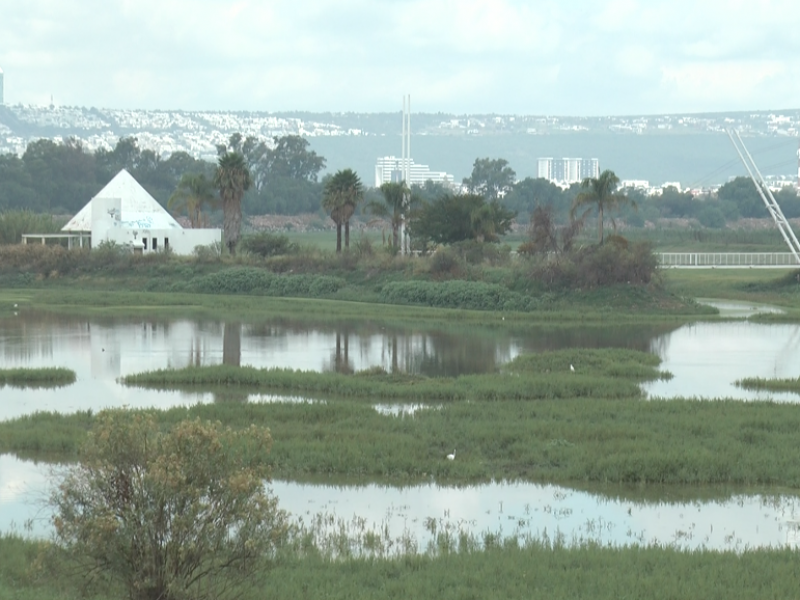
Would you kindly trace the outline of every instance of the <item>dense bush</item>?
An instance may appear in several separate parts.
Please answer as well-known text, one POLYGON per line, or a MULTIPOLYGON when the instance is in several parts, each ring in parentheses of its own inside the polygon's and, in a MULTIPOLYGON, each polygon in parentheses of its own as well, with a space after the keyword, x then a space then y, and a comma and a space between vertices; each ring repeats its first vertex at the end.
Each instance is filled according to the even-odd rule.
POLYGON ((242 294, 259 294, 271 296, 297 296, 322 297, 334 294, 347 283, 342 279, 330 276, 302 275, 280 275, 261 269, 249 267, 233 267, 225 270, 195 278, 188 284, 191 290, 203 293, 242 294))
POLYGON ((380 301, 392 304, 412 304, 443 308, 458 308, 480 310, 502 310, 527 311, 536 308, 537 304, 535 299, 512 291, 501 285, 459 280, 442 282, 414 281, 387 283, 381 290, 380 301))
POLYGON ((266 257, 290 254, 297 252, 297 245, 290 242, 288 236, 266 232, 245 236, 241 242, 241 247, 243 251, 262 257, 266 257))
POLYGON ((568 254, 533 259, 529 262, 528 277, 552 288, 590 288, 621 283, 640 284, 650 283, 658 266, 657 259, 649 242, 630 242, 619 236, 610 236, 604 244, 589 246, 568 254))

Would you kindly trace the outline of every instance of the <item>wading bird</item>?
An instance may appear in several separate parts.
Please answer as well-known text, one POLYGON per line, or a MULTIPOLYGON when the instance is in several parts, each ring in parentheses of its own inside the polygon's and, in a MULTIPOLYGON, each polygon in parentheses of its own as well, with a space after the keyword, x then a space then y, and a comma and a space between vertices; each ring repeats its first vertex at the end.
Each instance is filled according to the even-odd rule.
POLYGON ((447 459, 450 460, 454 460, 456 455, 456 450, 454 449, 453 453, 447 455, 447 459))
POLYGON ((574 373, 575 371, 574 365, 570 364, 570 371, 574 373))

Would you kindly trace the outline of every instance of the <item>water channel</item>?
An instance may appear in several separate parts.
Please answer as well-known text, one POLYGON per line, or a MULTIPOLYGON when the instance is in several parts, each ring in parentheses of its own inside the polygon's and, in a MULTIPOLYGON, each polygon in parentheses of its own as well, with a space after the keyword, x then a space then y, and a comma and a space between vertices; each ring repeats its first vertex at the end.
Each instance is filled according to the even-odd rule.
MULTIPOLYGON (((374 366, 435 376, 494 371, 521 353, 577 347, 625 347, 656 353, 675 377, 643 386, 649 398, 729 398, 797 402, 799 395, 743 391, 733 381, 744 376, 796 377, 800 374, 800 324, 761 324, 748 321, 700 322, 687 325, 654 325, 574 328, 528 327, 514 329, 444 325, 399 326, 375 321, 335 322, 276 319, 242 323, 207 320, 60 316, 22 311, 19 315, 0 319, 0 368, 62 366, 77 372, 76 384, 57 389, 0 388, 0 419, 6 420, 41 410, 68 412, 113 406, 162 407, 220 400, 214 394, 170 392, 126 388, 116 381, 119 376, 153 369, 222 363, 310 370, 351 372, 374 366)), ((679 502, 616 500, 603 493, 523 483, 499 483, 463 488, 440 487, 434 484, 404 488, 369 485, 335 487, 278 481, 272 485, 283 506, 292 506, 295 518, 309 520, 310 515, 324 513, 349 523, 356 515, 376 529, 386 526, 393 536, 410 535, 424 547, 433 523, 478 534, 486 531, 535 536, 563 536, 566 541, 594 540, 605 544, 656 543, 688 548, 740 549, 785 544, 795 533, 791 521, 800 516, 799 497, 737 494, 724 500, 679 502)), ((46 531, 47 520, 36 501, 44 496, 50 467, 0 454, 0 531, 22 531, 27 521, 35 535, 46 531)), ((253 394, 249 401, 296 401, 300 399, 253 394)), ((390 407, 375 407, 391 419, 398 412, 390 407)), ((753 308, 732 307, 746 317, 753 308)))

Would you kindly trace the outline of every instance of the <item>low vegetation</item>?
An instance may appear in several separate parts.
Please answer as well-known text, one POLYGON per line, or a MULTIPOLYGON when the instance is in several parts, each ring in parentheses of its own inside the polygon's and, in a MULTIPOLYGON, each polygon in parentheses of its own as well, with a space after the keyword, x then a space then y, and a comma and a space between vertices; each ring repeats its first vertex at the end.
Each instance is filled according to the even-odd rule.
POLYGON ((75 372, 69 369, 63 368, 42 368, 38 369, 22 368, 14 369, 0 369, 0 389, 5 385, 13 387, 55 387, 67 385, 75 382, 76 378, 75 372))
POLYGON ((800 394, 800 378, 787 378, 783 379, 777 378, 762 378, 757 377, 753 378, 745 378, 735 381, 736 385, 744 389, 770 391, 775 392, 792 392, 800 394))
MULTIPOLYGON (((796 551, 788 548, 737 552, 698 551, 690 552, 656 546, 610 548, 588 543, 572 546, 557 537, 542 540, 496 539, 489 534, 437 534, 430 550, 398 558, 394 555, 376 558, 371 555, 372 539, 351 546, 337 536, 321 541, 334 550, 348 549, 351 555, 338 559, 300 535, 284 547, 269 569, 267 582, 245 582, 239 589, 241 600, 272 598, 346 599, 399 598, 438 598, 453 600, 469 597, 497 599, 542 597, 563 600, 582 598, 615 600, 628 597, 658 600, 723 598, 733 600, 749 600, 753 598, 793 598, 800 584, 796 551)), ((81 582, 54 574, 58 572, 35 568, 48 545, 12 536, 0 537, 0 597, 24 600, 114 600, 125 595, 124 590, 109 583, 88 589, 81 582)))

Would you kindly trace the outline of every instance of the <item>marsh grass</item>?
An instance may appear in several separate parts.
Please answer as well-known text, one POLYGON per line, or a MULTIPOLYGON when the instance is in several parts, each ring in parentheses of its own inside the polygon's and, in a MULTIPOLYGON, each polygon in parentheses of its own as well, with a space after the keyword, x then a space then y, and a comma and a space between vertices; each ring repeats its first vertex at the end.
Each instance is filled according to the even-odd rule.
POLYGON ((386 399, 412 401, 446 401, 533 400, 549 398, 620 398, 641 396, 638 382, 670 377, 670 373, 658 372, 657 367, 660 363, 658 357, 646 353, 622 349, 574 349, 519 356, 507 365, 501 373, 496 373, 433 378, 401 373, 388 373, 381 368, 374 368, 351 375, 275 368, 236 367, 228 365, 192 366, 181 369, 164 369, 126 376, 120 379, 125 385, 191 391, 205 391, 222 386, 233 386, 253 390, 300 394, 329 394, 344 398, 386 399), (575 364, 579 365, 574 372, 569 367, 575 364))
POLYGON ((432 378, 421 376, 391 374, 375 369, 350 375, 275 368, 262 369, 224 365, 189 367, 176 370, 167 369, 126 376, 121 379, 124 385, 186 391, 212 391, 220 386, 233 386, 255 391, 300 394, 328 394, 346 398, 360 398, 369 400, 442 401, 534 400, 548 398, 611 397, 615 398, 634 397, 642 393, 635 382, 587 375, 498 373, 460 376, 455 378, 432 378))
MULTIPOLYGON (((503 400, 488 402, 446 402, 433 409, 392 416, 381 414, 368 402, 344 400, 322 403, 216 403, 174 408, 156 412, 158 423, 167 428, 186 418, 218 421, 235 429, 254 423, 270 427, 275 444, 269 459, 276 478, 291 480, 322 476, 399 484, 434 481, 445 485, 507 480, 562 483, 717 485, 800 488, 800 447, 796 442, 800 413, 796 406, 767 402, 612 399, 579 399, 503 400), (458 459, 450 462, 444 456, 458 447, 458 459)), ((92 422, 92 414, 38 413, 0 423, 0 451, 41 455, 48 460, 73 460, 92 422)))
MULTIPOLYGON (((655 546, 608 548, 589 542, 573 547, 557 535, 540 539, 446 532, 437 535, 431 547, 404 555, 376 556, 359 552, 382 542, 371 537, 349 538, 346 531, 329 535, 322 539, 299 535, 270 564, 266 588, 251 586, 243 588, 242 600, 270 598, 307 598, 346 599, 389 598, 495 599, 548 597, 557 600, 579 598, 616 600, 620 598, 749 600, 753 598, 794 598, 800 584, 800 570, 796 569, 797 552, 788 548, 738 552, 685 551, 655 546)), ((89 591, 77 580, 58 577, 58 570, 31 570, 29 566, 42 552, 41 544, 11 536, 0 539, 0 596, 17 600, 109 600, 119 597, 119 590, 101 586, 89 591)))
POLYGON ((33 369, 27 368, 5 369, 0 369, 0 389, 5 385, 12 387, 25 388, 61 387, 74 383, 76 379, 76 373, 70 369, 53 367, 54 368, 43 368, 33 369))
POLYGON ((760 390, 778 392, 792 392, 800 394, 800 378, 789 378, 785 379, 773 378, 762 378, 756 377, 754 378, 745 378, 735 381, 736 385, 744 389, 755 390, 760 390))

